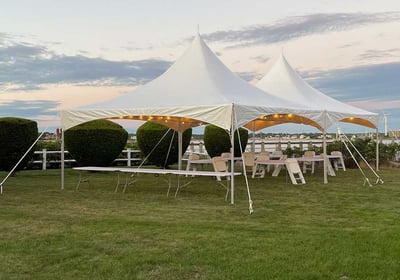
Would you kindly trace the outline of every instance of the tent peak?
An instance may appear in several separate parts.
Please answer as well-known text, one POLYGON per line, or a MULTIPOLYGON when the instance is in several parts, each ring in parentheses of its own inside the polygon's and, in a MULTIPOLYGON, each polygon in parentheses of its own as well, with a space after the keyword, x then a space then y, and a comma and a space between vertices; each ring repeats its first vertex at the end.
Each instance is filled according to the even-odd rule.
POLYGON ((328 117, 320 123, 325 129, 336 121, 346 121, 370 127, 376 127, 377 122, 377 118, 376 114, 364 110, 339 101, 329 96, 314 88, 303 79, 295 69, 291 66, 282 51, 270 70, 263 78, 259 80, 256 86, 263 90, 268 92, 273 95, 283 98, 289 101, 294 101, 306 108, 312 108, 319 111, 328 117))

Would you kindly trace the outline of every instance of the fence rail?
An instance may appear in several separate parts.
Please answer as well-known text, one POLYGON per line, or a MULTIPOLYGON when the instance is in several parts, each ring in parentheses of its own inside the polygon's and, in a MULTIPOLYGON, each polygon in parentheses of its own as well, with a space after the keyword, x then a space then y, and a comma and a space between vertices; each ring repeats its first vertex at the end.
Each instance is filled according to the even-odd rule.
MULTIPOLYGON (((61 151, 49 151, 44 149, 34 152, 34 159, 30 162, 34 164, 39 164, 42 166, 42 170, 46 170, 49 165, 55 165, 61 163, 61 151)), ((140 150, 134 149, 129 149, 129 148, 122 151, 120 157, 113 162, 126 162, 126 166, 132 166, 135 162, 139 162, 143 159, 137 156, 140 154, 140 150)), ((75 159, 69 158, 69 152, 65 150, 66 159, 63 161, 66 163, 75 163, 75 159)))
MULTIPOLYGON (((318 146, 322 147, 323 139, 306 139, 302 140, 296 139, 286 139, 268 140, 256 139, 253 144, 253 139, 249 139, 246 151, 251 151, 255 152, 266 151, 284 150, 290 147, 298 147, 302 150, 308 150, 313 146, 318 146)), ((44 148, 43 150, 35 151, 34 161, 30 161, 35 164, 41 164, 43 170, 47 169, 48 165, 61 164, 61 151, 48 151, 44 148)), ((139 157, 140 150, 128 148, 122 151, 121 156, 113 162, 126 162, 126 166, 132 166, 135 162, 138 163, 143 160, 139 157)), ((202 140, 192 140, 186 152, 205 154, 207 153, 202 140)), ((71 157, 69 156, 69 152, 65 151, 66 156, 65 163, 73 163, 76 161, 71 157)), ((328 138, 327 143, 333 142, 333 140, 328 138)))
MULTIPOLYGON (((249 139, 246 147, 246 151, 260 152, 261 151, 269 151, 284 150, 290 147, 292 148, 297 147, 301 150, 310 150, 313 146, 322 147, 323 143, 323 139, 266 139, 268 140, 261 139, 257 139, 256 138, 254 142, 253 139, 249 139)), ((193 152, 202 154, 206 152, 204 145, 204 141, 200 140, 192 140, 188 148, 188 152, 193 152)), ((328 139, 326 141, 328 145, 336 140, 328 139)))

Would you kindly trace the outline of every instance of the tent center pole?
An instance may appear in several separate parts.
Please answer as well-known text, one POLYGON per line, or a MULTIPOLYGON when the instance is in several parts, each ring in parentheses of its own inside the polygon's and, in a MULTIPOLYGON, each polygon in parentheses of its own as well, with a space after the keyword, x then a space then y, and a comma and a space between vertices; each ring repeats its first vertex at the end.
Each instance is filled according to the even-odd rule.
POLYGON ((65 160, 65 151, 64 134, 64 129, 62 129, 61 132, 61 190, 64 190, 64 178, 65 160))

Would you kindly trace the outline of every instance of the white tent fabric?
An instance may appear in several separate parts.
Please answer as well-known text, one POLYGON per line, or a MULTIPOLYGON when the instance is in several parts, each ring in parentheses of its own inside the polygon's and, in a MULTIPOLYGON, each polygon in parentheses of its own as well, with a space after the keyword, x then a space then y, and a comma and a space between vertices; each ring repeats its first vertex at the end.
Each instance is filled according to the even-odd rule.
POLYGON ((317 110, 325 111, 326 118, 322 119, 313 119, 325 130, 334 123, 339 121, 352 123, 373 128, 377 128, 379 118, 378 114, 367 111, 336 100, 324 94, 311 86, 301 78, 297 72, 291 67, 282 53, 270 70, 256 85, 256 86, 272 95, 277 96, 291 102, 295 102, 302 105, 306 108, 311 108, 317 110))
MULTIPOLYGON (((274 95, 289 101, 295 102, 302 105, 306 108, 311 108, 315 110, 320 110, 324 117, 319 119, 315 118, 313 119, 319 126, 313 125, 320 129, 324 134, 325 139, 326 130, 336 122, 346 122, 360 125, 372 128, 377 129, 379 118, 378 114, 366 111, 339 101, 324 94, 311 86, 301 78, 297 72, 291 67, 282 53, 270 70, 256 85, 256 86, 265 91, 270 95, 274 95)), ((327 183, 327 171, 325 161, 324 164, 324 183, 327 183)), ((324 140, 323 150, 326 155, 326 142, 324 140)), ((378 168, 378 144, 377 146, 377 170, 378 168)))
MULTIPOLYGON (((325 116, 318 110, 313 110, 269 94, 246 82, 231 72, 215 55, 204 42, 198 34, 188 49, 164 74, 134 91, 120 96, 109 101, 74 109, 61 111, 62 133, 72 127, 85 122, 97 119, 125 119, 148 120, 166 125, 179 132, 179 136, 187 128, 201 125, 205 123, 213 124, 230 131, 233 148, 233 131, 239 127, 257 120, 262 120, 265 115, 299 115, 303 119, 320 119, 325 116)), ((231 181, 231 203, 234 204, 234 176, 232 172, 231 181)), ((64 170, 63 159, 64 153, 62 153, 62 166, 61 187, 64 188, 64 170)), ((252 210, 252 203, 249 195, 250 213, 252 210)), ((231 168, 233 173, 233 154, 232 152, 231 168)), ((62 150, 64 150, 64 145, 62 141, 62 150)))
POLYGON ((96 119, 109 118, 150 120, 164 124, 178 131, 182 131, 188 128, 208 123, 213 124, 225 129, 230 129, 240 127, 256 119, 262 119, 264 115, 281 114, 293 114, 300 115, 305 119, 317 120, 322 123, 324 117, 320 110, 309 108, 267 93, 244 81, 229 70, 215 55, 204 42, 198 34, 191 45, 182 56, 162 75, 132 92, 124 94, 109 101, 74 109, 61 111, 62 128, 66 130, 81 123, 96 119), (232 127, 233 117, 236 121, 232 127))

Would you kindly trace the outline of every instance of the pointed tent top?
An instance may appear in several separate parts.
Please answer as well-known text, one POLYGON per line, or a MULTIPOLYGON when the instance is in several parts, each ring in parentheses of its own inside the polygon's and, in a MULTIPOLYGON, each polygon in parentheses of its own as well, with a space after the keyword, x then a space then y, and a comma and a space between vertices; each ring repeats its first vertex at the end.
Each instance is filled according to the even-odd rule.
MULTIPOLYGON (((302 79, 299 75, 289 64, 284 55, 282 51, 278 58, 272 67, 269 71, 256 85, 258 87, 262 89, 287 100, 294 100, 299 103, 305 105, 310 103, 309 95, 320 94, 302 79)), ((317 106, 320 108, 320 105, 317 106)))
POLYGON ((299 108, 295 104, 285 101, 278 97, 272 95, 267 99, 265 95, 263 91, 241 79, 227 68, 209 48, 198 33, 192 43, 192 44, 176 62, 160 76, 130 93, 125 94, 112 100, 97 105, 103 107, 115 108, 148 107, 151 103, 153 107, 214 105, 221 104, 234 104, 257 105, 264 104, 268 99, 267 105, 271 107, 290 107, 299 108))
POLYGON ((326 128, 336 121, 343 121, 355 123, 361 125, 367 126, 371 128, 376 128, 378 121, 378 115, 336 100, 326 95, 314 88, 301 78, 299 74, 293 69, 286 59, 282 52, 270 70, 256 85, 258 87, 263 90, 268 92, 273 95, 278 96, 286 100, 295 102, 299 104, 319 110, 327 111, 330 115, 332 120, 330 124, 323 126, 326 128))
POLYGON ((239 127, 266 114, 292 112, 297 109, 301 110, 298 105, 265 92, 243 80, 229 70, 209 48, 198 33, 190 46, 176 62, 160 76, 133 91, 122 95, 108 101, 81 107, 67 112, 62 112, 63 128, 66 129, 80 123, 101 117, 102 118, 135 118, 139 115, 150 116, 168 116, 183 117, 197 120, 196 125, 201 122, 214 124, 226 129, 232 128, 233 107, 235 107, 236 122, 235 126, 239 127))

